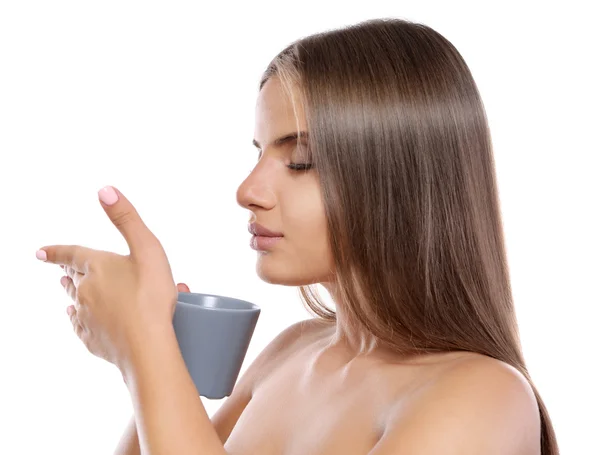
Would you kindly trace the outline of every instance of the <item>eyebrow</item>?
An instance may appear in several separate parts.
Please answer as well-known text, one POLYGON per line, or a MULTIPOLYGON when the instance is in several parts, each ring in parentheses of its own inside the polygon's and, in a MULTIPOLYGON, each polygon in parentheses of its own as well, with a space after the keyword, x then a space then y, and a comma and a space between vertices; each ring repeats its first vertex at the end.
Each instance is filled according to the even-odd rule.
MULTIPOLYGON (((273 141, 272 145, 276 146, 280 146, 293 140, 297 140, 298 137, 303 138, 308 138, 308 133, 305 131, 301 131, 298 133, 296 132, 287 134, 273 141)), ((254 138, 252 142, 256 148, 261 149, 260 145, 254 138)))

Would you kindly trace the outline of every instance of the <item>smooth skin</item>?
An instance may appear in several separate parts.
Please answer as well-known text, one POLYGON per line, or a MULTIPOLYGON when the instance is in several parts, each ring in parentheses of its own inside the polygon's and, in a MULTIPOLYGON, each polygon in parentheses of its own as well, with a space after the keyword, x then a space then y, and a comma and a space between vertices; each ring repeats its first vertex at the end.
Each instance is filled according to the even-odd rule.
MULTIPOLYGON (((539 411, 531 387, 519 371, 504 363, 476 353, 458 352, 404 358, 380 347, 370 333, 351 330, 343 306, 336 305, 337 321, 332 325, 312 319, 292 324, 270 342, 239 379, 232 393, 212 417, 211 424, 226 453, 231 455, 268 454, 387 455, 540 455, 540 430, 539 411)), ((302 139, 275 146, 274 140, 296 131, 296 116, 276 77, 263 86, 256 105, 255 141, 259 144, 259 162, 237 190, 238 204, 250 211, 250 219, 285 235, 271 250, 257 253, 256 272, 264 282, 294 286, 321 282, 335 300, 337 293, 317 170, 295 171, 286 167, 291 163, 309 162, 302 139)), ((115 452, 119 455, 140 455, 135 414, 130 421, 115 452)), ((307 130, 302 106, 297 103, 299 128, 307 130)), ((186 285, 179 283, 178 290, 189 291, 186 285)))
POLYGON ((144 223, 134 207, 122 193, 111 186, 99 191, 99 199, 106 214, 125 239, 131 252, 127 256, 75 245, 53 245, 44 247, 36 252, 36 257, 46 263, 62 265, 67 275, 60 280, 68 294, 76 303, 66 309, 76 334, 91 353, 115 365, 121 373, 132 400, 141 453, 167 455, 171 454, 186 455, 201 452, 207 455, 225 455, 225 450, 207 414, 183 360, 172 322, 178 295, 169 263, 162 245, 144 223))

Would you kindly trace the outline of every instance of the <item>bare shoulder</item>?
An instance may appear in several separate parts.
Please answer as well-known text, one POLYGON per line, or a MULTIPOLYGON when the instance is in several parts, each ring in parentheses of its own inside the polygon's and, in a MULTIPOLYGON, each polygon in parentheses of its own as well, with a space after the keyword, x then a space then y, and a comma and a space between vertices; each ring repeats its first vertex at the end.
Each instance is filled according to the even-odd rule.
POLYGON ((526 378, 515 368, 505 363, 489 357, 477 354, 468 354, 419 387, 414 393, 400 401, 391 415, 384 433, 371 455, 382 455, 401 453, 408 455, 459 454, 538 455, 540 451, 540 426, 539 411, 534 393, 526 378))
POLYGON ((272 371, 276 367, 280 367, 284 364, 284 360, 288 360, 292 354, 300 349, 308 343, 316 338, 327 326, 327 324, 315 318, 311 318, 293 323, 281 331, 276 337, 272 339, 256 358, 252 365, 248 368, 248 372, 251 377, 253 388, 257 387, 272 371))
POLYGON ((211 418, 212 423, 222 442, 225 443, 243 411, 251 400, 257 386, 268 377, 275 367, 283 364, 282 359, 287 359, 290 353, 297 349, 324 327, 324 323, 310 319, 297 322, 284 329, 272 340, 268 344, 252 362, 236 383, 232 392, 211 418))

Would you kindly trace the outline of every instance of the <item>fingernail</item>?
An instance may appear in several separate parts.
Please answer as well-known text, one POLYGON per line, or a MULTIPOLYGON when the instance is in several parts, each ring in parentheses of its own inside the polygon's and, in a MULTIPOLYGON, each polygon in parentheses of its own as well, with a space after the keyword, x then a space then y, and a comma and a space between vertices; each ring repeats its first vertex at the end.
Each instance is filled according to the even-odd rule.
POLYGON ((43 250, 37 250, 36 253, 36 257, 38 260, 45 261, 47 260, 47 255, 45 251, 43 250))
POLYGON ((69 279, 67 276, 62 276, 64 277, 61 277, 60 281, 61 285, 65 286, 68 283, 69 279))
POLYGON ((98 195, 100 200, 105 204, 109 206, 110 206, 117 202, 118 200, 118 196, 116 192, 113 187, 109 186, 107 186, 98 191, 98 195))
POLYGON ((70 317, 73 314, 74 310, 74 306, 72 305, 67 307, 67 313, 70 317))

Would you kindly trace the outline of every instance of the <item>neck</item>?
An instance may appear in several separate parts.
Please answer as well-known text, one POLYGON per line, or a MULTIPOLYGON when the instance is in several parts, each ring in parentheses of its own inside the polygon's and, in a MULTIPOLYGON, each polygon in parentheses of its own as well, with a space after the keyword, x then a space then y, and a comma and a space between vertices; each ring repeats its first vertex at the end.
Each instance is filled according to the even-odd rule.
POLYGON ((342 301, 340 295, 335 286, 331 283, 322 283, 331 296, 335 304, 336 310, 336 322, 328 338, 328 342, 327 347, 335 350, 346 351, 350 357, 370 355, 383 350, 380 346, 380 341, 375 335, 365 328, 360 326, 349 314, 347 307, 342 301))

